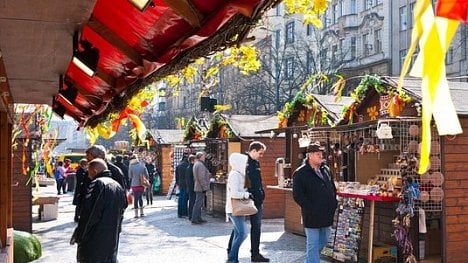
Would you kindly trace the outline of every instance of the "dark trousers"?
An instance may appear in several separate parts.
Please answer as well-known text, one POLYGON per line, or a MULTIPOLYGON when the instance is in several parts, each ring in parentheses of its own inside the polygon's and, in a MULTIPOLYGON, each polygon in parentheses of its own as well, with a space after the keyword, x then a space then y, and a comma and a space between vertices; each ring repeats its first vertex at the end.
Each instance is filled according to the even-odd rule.
POLYGON ((146 205, 153 204, 153 186, 154 182, 150 182, 150 186, 145 189, 145 195, 147 203, 148 204, 146 205))
POLYGON ((178 209, 177 211, 178 217, 188 216, 188 209, 187 207, 188 197, 185 189, 179 189, 178 200, 178 209))
MULTIPOLYGON (((247 217, 250 219, 251 229, 250 237, 251 241, 251 255, 254 256, 259 254, 260 253, 259 248, 260 243, 261 227, 261 221, 263 214, 263 204, 261 205, 256 205, 258 212, 255 214, 247 217)), ((231 247, 234 234, 234 231, 232 231, 231 234, 229 241, 227 250, 229 254, 229 252, 231 247)))
POLYGON ((189 220, 191 220, 193 211, 194 203, 195 203, 196 195, 194 191, 192 190, 190 191, 188 191, 188 214, 189 220))
POLYGON ((57 193, 57 194, 61 194, 62 187, 64 179, 56 179, 57 193))

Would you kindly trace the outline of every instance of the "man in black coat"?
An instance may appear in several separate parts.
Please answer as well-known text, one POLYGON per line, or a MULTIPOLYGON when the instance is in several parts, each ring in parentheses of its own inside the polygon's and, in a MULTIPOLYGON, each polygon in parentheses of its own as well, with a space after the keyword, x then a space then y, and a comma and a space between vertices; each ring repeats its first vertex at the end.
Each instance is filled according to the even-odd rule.
POLYGON ((82 200, 80 215, 78 225, 74 232, 70 242, 72 244, 78 243, 77 254, 77 262, 105 262, 112 263, 117 262, 117 255, 119 239, 119 235, 121 231, 121 224, 124 211, 128 204, 124 188, 113 179, 111 177, 105 161, 99 158, 89 161, 88 176, 91 181, 87 187, 86 194, 82 200))
POLYGON ((330 235, 330 227, 333 223, 333 219, 337 205, 335 185, 331 176, 330 170, 327 166, 323 164, 323 147, 321 147, 319 141, 309 145, 307 149, 307 157, 306 162, 295 171, 293 177, 293 197, 295 201, 301 208, 301 212, 306 235, 307 253, 306 263, 320 263, 320 253, 327 243, 330 235))
POLYGON ((188 209, 187 205, 188 201, 187 190, 186 177, 185 179, 186 170, 189 165, 188 158, 188 153, 183 153, 183 156, 181 162, 177 165, 176 170, 176 184, 178 187, 179 192, 178 197, 178 208, 177 213, 179 218, 180 218, 188 216, 188 209))
POLYGON ((188 219, 191 220, 192 218, 192 214, 196 196, 194 189, 193 164, 194 166, 195 159, 195 155, 191 154, 188 159, 189 165, 186 170, 185 173, 186 185, 187 189, 188 201, 188 219))
POLYGON ((104 160, 106 162, 108 169, 111 173, 111 177, 115 180, 125 189, 129 189, 129 187, 127 187, 127 183, 124 175, 120 168, 108 161, 107 162, 106 155, 106 150, 104 146, 100 145, 93 145, 86 150, 86 158, 88 162, 96 158, 100 158, 104 160))

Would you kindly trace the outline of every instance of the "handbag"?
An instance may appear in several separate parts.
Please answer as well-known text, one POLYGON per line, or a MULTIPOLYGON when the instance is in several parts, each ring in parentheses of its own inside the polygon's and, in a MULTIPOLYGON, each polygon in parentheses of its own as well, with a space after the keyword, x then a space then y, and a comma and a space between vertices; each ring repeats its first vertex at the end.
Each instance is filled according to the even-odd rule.
POLYGON ((144 175, 140 175, 140 180, 141 186, 145 187, 146 188, 150 186, 150 182, 149 181, 144 175))
POLYGON ((245 199, 237 199, 231 198, 232 210, 232 215, 235 216, 246 216, 256 214, 258 211, 254 204, 254 202, 251 198, 245 199))

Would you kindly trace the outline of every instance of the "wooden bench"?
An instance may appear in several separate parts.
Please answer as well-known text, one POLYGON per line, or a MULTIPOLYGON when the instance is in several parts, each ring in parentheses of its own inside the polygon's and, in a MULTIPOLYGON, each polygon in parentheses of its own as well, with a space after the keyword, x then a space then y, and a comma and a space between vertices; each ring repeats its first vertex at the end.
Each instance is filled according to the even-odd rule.
POLYGON ((48 220, 57 219, 58 211, 58 202, 60 198, 57 196, 34 196, 32 200, 32 204, 35 205, 39 205, 38 213, 39 219, 40 220, 48 220))

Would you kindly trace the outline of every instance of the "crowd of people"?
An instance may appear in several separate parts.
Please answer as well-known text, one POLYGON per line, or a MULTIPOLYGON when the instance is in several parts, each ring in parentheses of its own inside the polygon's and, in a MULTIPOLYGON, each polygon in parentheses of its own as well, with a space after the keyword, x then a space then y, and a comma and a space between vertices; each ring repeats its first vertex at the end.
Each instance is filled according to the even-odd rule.
MULTIPOLYGON (((153 184, 158 172, 151 156, 139 156, 135 154, 127 156, 117 156, 114 163, 107 160, 105 147, 95 144, 86 150, 86 158, 80 161, 76 173, 76 183, 73 202, 76 206, 75 220, 78 224, 70 240, 70 244, 77 244, 77 262, 117 262, 118 246, 124 212, 128 205, 128 195, 132 192, 135 218, 144 216, 144 207, 143 196, 146 196, 146 205, 153 204, 153 184)), ((250 145, 247 153, 233 153, 228 157, 231 168, 226 187, 226 202, 225 211, 233 227, 227 246, 227 262, 239 262, 238 256, 239 250, 249 233, 246 220, 250 220, 251 262, 267 262, 271 261, 260 253, 261 224, 263 215, 263 203, 265 196, 259 160, 263 157, 266 150, 265 144, 254 140, 250 145), (232 199, 252 199, 257 213, 245 216, 233 215, 232 199)), ((323 148, 318 144, 311 144, 307 149, 307 156, 303 165, 296 170, 292 196, 301 208, 305 228, 307 248, 306 262, 320 262, 320 252, 327 242, 334 212, 336 208, 336 190, 331 178, 329 168, 322 164, 323 148)), ((193 154, 187 149, 175 170, 176 184, 178 188, 178 201, 177 214, 179 218, 188 218, 194 226, 208 222, 202 218, 202 210, 206 192, 209 191, 211 174, 205 163, 206 153, 202 151, 193 154)), ((53 171, 57 181, 57 193, 63 192, 63 181, 69 171, 60 160, 53 171)))

